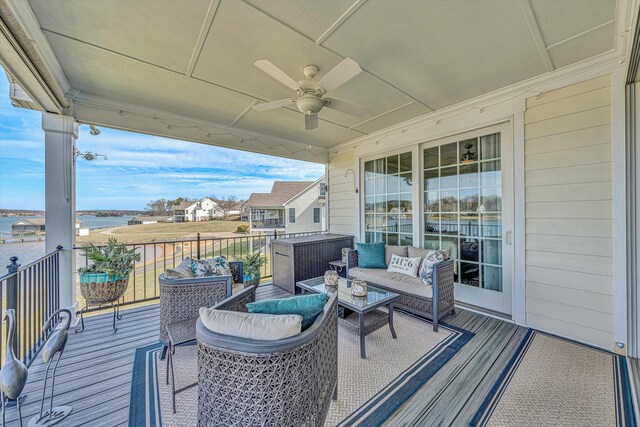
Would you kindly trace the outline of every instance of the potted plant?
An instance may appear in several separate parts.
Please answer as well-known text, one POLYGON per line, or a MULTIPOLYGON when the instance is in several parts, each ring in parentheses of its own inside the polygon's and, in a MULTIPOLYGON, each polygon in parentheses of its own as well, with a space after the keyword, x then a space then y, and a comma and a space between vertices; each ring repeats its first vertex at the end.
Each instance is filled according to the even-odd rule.
POLYGON ((245 288, 252 285, 259 285, 260 279, 261 267, 266 264, 267 260, 259 251, 253 254, 248 254, 241 260, 243 263, 243 281, 245 288))
POLYGON ((115 238, 110 238, 106 246, 97 246, 91 243, 82 245, 81 252, 91 264, 78 269, 80 276, 80 287, 81 293, 88 305, 95 305, 109 303, 116 301, 124 294, 128 285, 129 274, 133 268, 134 262, 140 261, 141 257, 134 249, 128 249, 126 245, 118 242, 115 238))

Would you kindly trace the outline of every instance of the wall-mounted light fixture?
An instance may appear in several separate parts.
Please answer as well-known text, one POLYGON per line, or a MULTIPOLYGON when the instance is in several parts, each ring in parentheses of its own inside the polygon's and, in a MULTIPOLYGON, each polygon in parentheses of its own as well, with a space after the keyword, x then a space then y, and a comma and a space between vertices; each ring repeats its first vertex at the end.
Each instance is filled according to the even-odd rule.
POLYGON ((90 134, 93 136, 96 136, 100 134, 100 130, 96 127, 93 125, 89 125, 90 130, 90 134))
POLYGON ((107 156, 100 154, 87 151, 88 152, 82 152, 76 148, 74 146, 74 163, 75 163, 78 157, 82 157, 84 159, 88 161, 92 161, 100 157, 104 158, 104 160, 108 160, 107 156))

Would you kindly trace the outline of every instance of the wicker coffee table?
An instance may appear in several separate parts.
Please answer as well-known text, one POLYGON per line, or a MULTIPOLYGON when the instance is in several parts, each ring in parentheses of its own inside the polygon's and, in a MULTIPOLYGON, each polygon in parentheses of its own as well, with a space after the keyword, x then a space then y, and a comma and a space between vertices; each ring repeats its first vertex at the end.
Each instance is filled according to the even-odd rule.
POLYGON ((333 288, 324 285, 324 276, 297 282, 296 286, 305 292, 332 294, 338 292, 338 316, 343 319, 357 329, 360 339, 360 358, 366 358, 365 341, 365 336, 388 324, 393 339, 397 337, 393 325, 393 301, 399 298, 398 294, 369 285, 367 296, 363 297, 355 297, 351 295, 351 279, 340 278, 338 286, 333 288), (388 311, 380 310, 383 306, 387 306, 388 311))

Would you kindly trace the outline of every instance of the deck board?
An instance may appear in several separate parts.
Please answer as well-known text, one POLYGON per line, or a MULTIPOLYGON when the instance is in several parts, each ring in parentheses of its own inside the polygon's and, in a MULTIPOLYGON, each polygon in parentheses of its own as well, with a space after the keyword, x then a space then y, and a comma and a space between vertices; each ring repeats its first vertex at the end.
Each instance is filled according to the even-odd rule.
MULTIPOLYGON (((86 330, 82 333, 70 335, 66 351, 58 369, 55 405, 70 405, 74 409, 64 426, 125 426, 128 421, 132 366, 136 348, 155 343, 159 337, 159 305, 154 305, 122 311, 125 316, 118 323, 118 333, 112 333, 110 314, 86 318, 86 330)), ((444 322, 475 332, 475 337, 410 399, 397 410, 385 423, 389 426, 466 425, 500 372, 514 348, 527 330, 512 324, 460 309, 455 316, 448 318, 444 322)), ((25 424, 39 409, 39 401, 45 368, 39 358, 31 368, 23 411, 25 424)), ((271 285, 258 287, 257 299, 287 297, 290 293, 271 285)), ((8 410, 7 415, 8 425, 17 426, 16 410, 8 410)))

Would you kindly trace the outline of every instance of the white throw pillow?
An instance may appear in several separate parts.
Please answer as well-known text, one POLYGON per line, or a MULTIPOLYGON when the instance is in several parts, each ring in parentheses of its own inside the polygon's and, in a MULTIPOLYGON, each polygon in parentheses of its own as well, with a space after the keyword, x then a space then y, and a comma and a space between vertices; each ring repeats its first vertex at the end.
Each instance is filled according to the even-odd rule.
POLYGON ((413 258, 405 257, 400 256, 396 254, 392 254, 387 270, 389 272, 395 272, 407 275, 413 277, 417 277, 417 273, 420 266, 421 261, 420 257, 413 258))
POLYGON ((272 341, 299 335, 302 329, 302 316, 298 315, 277 315, 257 313, 252 313, 218 310, 210 308, 202 307, 199 310, 200 317, 204 326, 213 332, 236 337, 255 340, 272 341))
POLYGON ((420 276, 422 280, 425 285, 433 285, 433 271, 434 265, 447 259, 448 255, 447 251, 437 250, 430 250, 426 255, 424 259, 420 268, 420 276))

